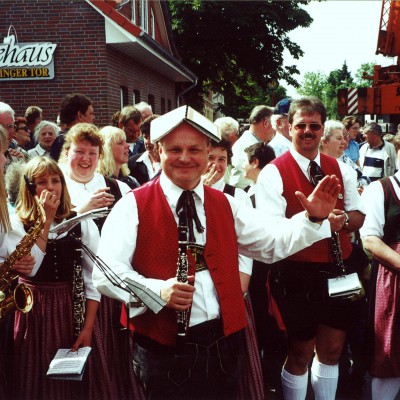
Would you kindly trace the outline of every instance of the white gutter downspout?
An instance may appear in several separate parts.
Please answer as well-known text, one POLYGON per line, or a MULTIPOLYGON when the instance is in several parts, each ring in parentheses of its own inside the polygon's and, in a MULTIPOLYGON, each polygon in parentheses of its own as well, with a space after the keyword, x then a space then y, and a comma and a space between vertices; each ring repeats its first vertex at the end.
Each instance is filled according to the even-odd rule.
POLYGON ((198 77, 196 77, 195 80, 195 82, 190 86, 180 93, 178 94, 177 99, 177 108, 179 108, 180 104, 179 98, 182 96, 197 85, 198 81, 198 77))

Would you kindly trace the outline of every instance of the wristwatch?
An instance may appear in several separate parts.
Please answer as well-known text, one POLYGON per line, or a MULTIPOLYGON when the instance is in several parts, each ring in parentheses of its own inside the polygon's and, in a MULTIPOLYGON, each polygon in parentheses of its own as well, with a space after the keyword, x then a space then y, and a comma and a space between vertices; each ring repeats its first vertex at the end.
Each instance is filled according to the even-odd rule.
POLYGON ((349 215, 345 212, 344 214, 345 218, 345 221, 344 226, 347 227, 348 227, 350 220, 350 219, 349 215))

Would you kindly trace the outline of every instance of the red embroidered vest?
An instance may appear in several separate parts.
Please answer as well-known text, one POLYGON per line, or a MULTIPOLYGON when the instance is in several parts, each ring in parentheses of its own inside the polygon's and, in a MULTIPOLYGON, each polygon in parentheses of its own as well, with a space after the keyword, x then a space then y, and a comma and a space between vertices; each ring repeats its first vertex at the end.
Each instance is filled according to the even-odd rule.
MULTIPOLYGON (((288 218, 304 210, 301 204, 295 195, 295 191, 302 191, 307 197, 314 190, 313 186, 304 174, 290 152, 285 153, 273 161, 279 171, 283 182, 283 196, 287 201, 286 216, 288 218)), ((330 255, 329 240, 325 239, 317 242, 311 246, 287 258, 291 260, 301 262, 332 262, 330 255)), ((338 163, 334 158, 320 154, 321 168, 325 175, 335 175, 339 178, 342 189, 341 188, 342 199, 338 198, 335 208, 344 210, 344 188, 342 175, 338 163)), ((342 229, 339 234, 343 260, 348 258, 352 250, 351 242, 345 230, 342 229)))
MULTIPOLYGON (((205 194, 204 205, 206 216, 206 242, 204 255, 208 268, 217 291, 224 330, 226 336, 242 329, 246 326, 245 308, 240 283, 238 268, 238 253, 237 240, 231 208, 224 194, 211 188, 205 187, 205 194)), ((139 222, 136 249, 133 261, 134 268, 143 276, 166 280, 176 275, 178 255, 178 232, 176 222, 162 190, 158 178, 132 192, 135 196, 138 208, 139 222)), ((177 327, 175 310, 165 308, 156 315, 149 311, 132 319, 133 326, 135 331, 165 345, 175 346, 177 327)), ((194 259, 189 255, 189 275, 194 273, 194 259)))

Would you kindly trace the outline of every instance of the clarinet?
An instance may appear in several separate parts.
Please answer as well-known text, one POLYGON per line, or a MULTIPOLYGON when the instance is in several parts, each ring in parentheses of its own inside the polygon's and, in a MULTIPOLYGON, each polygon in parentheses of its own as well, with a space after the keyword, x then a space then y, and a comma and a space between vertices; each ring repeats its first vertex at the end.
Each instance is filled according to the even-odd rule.
MULTIPOLYGON (((184 283, 188 283, 188 276, 189 264, 187 256, 187 249, 188 245, 187 236, 187 226, 178 225, 179 237, 179 246, 178 253, 177 270, 176 277, 179 282, 184 283)), ((189 310, 176 310, 177 316, 177 334, 176 343, 177 353, 182 352, 186 343, 187 330, 189 321, 188 318, 189 310)))
POLYGON ((337 266, 339 270, 341 275, 345 275, 346 269, 345 265, 344 264, 342 256, 342 252, 340 244, 339 236, 338 232, 332 232, 332 234, 330 240, 330 246, 331 256, 335 265, 337 266))

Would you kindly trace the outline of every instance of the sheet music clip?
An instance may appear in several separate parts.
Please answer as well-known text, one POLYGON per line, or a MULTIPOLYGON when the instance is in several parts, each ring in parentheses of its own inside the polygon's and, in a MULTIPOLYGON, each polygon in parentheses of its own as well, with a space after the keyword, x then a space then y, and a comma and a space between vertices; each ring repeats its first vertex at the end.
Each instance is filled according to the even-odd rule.
POLYGON ((134 307, 142 307, 143 305, 147 307, 156 314, 163 309, 166 304, 166 302, 149 289, 143 285, 129 278, 125 278, 123 281, 134 294, 141 302, 134 303, 136 302, 128 303, 134 307))
POLYGON ((69 231, 75 227, 79 223, 84 220, 89 219, 93 219, 105 217, 109 214, 110 210, 108 207, 105 207, 97 209, 91 210, 85 213, 78 215, 75 217, 64 221, 49 230, 50 233, 55 233, 59 235, 69 231))

